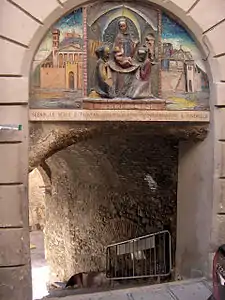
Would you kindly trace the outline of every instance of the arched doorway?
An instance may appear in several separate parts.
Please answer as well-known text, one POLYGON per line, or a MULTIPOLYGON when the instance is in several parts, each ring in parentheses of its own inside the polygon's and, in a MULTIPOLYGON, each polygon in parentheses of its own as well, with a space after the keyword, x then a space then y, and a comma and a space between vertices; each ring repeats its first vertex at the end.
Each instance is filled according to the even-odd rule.
POLYGON ((192 92, 193 91, 192 86, 192 82, 193 81, 189 80, 189 91, 192 92))
POLYGON ((74 73, 75 72, 71 71, 69 73, 69 80, 68 78, 69 82, 69 89, 74 90, 74 85, 75 87, 74 82, 74 73))
MULTIPOLYGON (((224 56, 220 54, 225 52, 224 42, 218 39, 218 32, 222 31, 224 15, 223 1, 210 2, 208 9, 211 13, 211 18, 207 20, 207 16, 198 12, 205 9, 205 1, 185 1, 153 1, 159 5, 163 5, 167 9, 177 15, 189 27, 204 49, 203 36, 207 37, 210 50, 205 53, 212 71, 211 84, 215 90, 212 94, 211 101, 213 119, 207 139, 204 143, 197 146, 195 150, 196 155, 195 160, 199 167, 197 171, 201 171, 201 182, 208 182, 207 187, 192 189, 189 179, 185 184, 187 191, 192 191, 193 198, 197 197, 197 201, 193 204, 198 207, 201 220, 196 218, 194 224, 196 230, 194 238, 191 229, 187 238, 183 235, 183 249, 190 244, 198 246, 204 251, 200 264, 206 265, 215 246, 220 241, 220 227, 223 223, 223 208, 217 206, 219 200, 224 201, 221 197, 224 187, 222 183, 224 178, 224 158, 222 154, 224 136, 218 125, 223 125, 223 118, 217 118, 217 113, 223 111, 219 108, 224 104, 223 94, 225 78, 224 67, 224 56), (204 155, 207 159, 207 163, 203 160, 204 155), (208 217, 205 221, 205 213, 208 217)), ((30 7, 26 3, 15 5, 11 3, 3 4, 8 16, 13 9, 28 25, 21 35, 20 28, 15 27, 15 31, 4 31, 1 43, 5 46, 1 56, 6 61, 12 61, 12 64, 1 64, 1 82, 4 96, 2 99, 4 115, 1 120, 9 123, 15 121, 14 116, 18 116, 18 122, 22 121, 25 134, 21 138, 24 156, 15 155, 18 159, 13 167, 1 177, 1 183, 7 184, 11 187, 2 187, 3 203, 13 198, 8 191, 4 193, 3 189, 13 190, 14 199, 19 200, 16 202, 19 206, 21 194, 17 192, 17 185, 21 182, 26 186, 27 179, 23 177, 19 182, 14 172, 16 165, 19 170, 27 170, 27 157, 28 121, 27 112, 25 104, 28 100, 29 72, 33 57, 36 50, 47 30, 54 22, 77 5, 81 5, 85 1, 69 1, 58 1, 58 6, 52 3, 47 11, 44 6, 37 10, 34 3, 30 7), (26 114, 19 114, 22 110, 26 114), (10 104, 15 102, 15 106, 10 104)), ((4 287, 3 292, 6 298, 31 299, 29 267, 29 259, 20 260, 16 259, 14 265, 14 269, 10 271, 11 263, 6 256, 2 264, 4 268, 1 272, 4 287), (12 290, 10 284, 13 272, 18 272, 13 283, 16 288, 12 290), (4 276, 3 272, 7 272, 8 276, 4 276), (24 276, 19 277, 22 271, 24 276)), ((5 161, 11 163, 14 156, 17 152, 17 146, 8 139, 4 145, 5 137, 0 147, 5 161)), ((186 146, 180 159, 186 159, 187 163, 185 168, 178 171, 183 173, 190 168, 192 160, 188 160, 190 144, 186 146)), ((14 229, 13 225, 1 229, 9 238, 14 229)), ((20 207, 29 206, 26 200, 27 190, 26 187, 22 192, 24 199, 20 207)), ((27 232, 27 217, 23 216, 23 230, 27 232)), ((191 222, 180 217, 180 221, 184 221, 187 228, 191 222)), ((12 251, 10 243, 4 248, 12 251)), ((24 239, 24 244, 29 245, 28 240, 24 239)), ((7 25, 8 20, 3 20, 3 24, 7 25)), ((13 216, 11 209, 8 216, 13 216)), ((193 178, 197 178, 195 172, 193 178)), ((184 193, 183 199, 187 197, 184 193)), ((183 211, 183 216, 187 213, 183 211)), ((20 244, 22 239, 19 238, 20 244)))
MULTIPOLYGON (((169 65, 167 65, 166 72, 163 70, 161 70, 161 75, 159 69, 155 70, 155 74, 159 74, 155 77, 157 83, 160 76, 165 79, 162 83, 172 75, 179 83, 180 81, 180 72, 185 69, 185 64, 182 57, 185 57, 185 62, 189 59, 194 62, 195 61, 192 55, 192 49, 188 48, 189 44, 193 44, 194 43, 187 30, 179 23, 179 30, 184 34, 185 38, 181 40, 189 50, 185 51, 177 45, 176 38, 180 38, 179 34, 175 37, 171 35, 170 28, 173 28, 177 26, 178 22, 174 16, 167 14, 167 12, 159 9, 154 6, 154 10, 151 6, 151 13, 156 17, 154 22, 148 19, 146 30, 147 31, 153 30, 158 41, 161 40, 158 44, 156 56, 158 54, 159 60, 163 59, 168 60, 169 65), (170 36, 170 41, 171 42, 167 43, 168 36, 170 36), (162 24, 162 28, 161 33, 159 28, 162 24), (178 59, 179 63, 174 64, 178 59), (161 56, 164 52, 165 57, 161 56), (166 32, 165 28, 168 29, 166 32), (166 51, 161 51, 164 49, 166 51)), ((103 57, 97 61, 95 57, 95 53, 89 53, 88 44, 87 47, 87 52, 84 53, 85 56, 86 54, 87 64, 92 70, 88 69, 89 79, 91 76, 93 81, 94 76, 91 75, 95 73, 95 66, 99 64, 100 71, 97 76, 107 77, 109 75, 104 73, 104 68, 101 69, 103 57)), ((83 34, 84 39, 86 34, 89 30, 89 34, 91 34, 98 24, 96 26, 95 22, 104 23, 105 17, 103 11, 99 19, 94 18, 84 23, 84 27, 81 26, 76 29, 80 30, 83 34), (88 27, 89 21, 92 22, 91 29, 88 27)), ((77 70, 80 65, 73 64, 71 60, 69 64, 68 63, 67 82, 70 91, 74 89, 74 73, 77 77, 77 70)), ((112 27, 106 27, 108 30, 106 35, 103 36, 106 38, 102 41, 106 43, 113 44, 118 38, 120 36, 116 37, 108 38, 109 32, 117 28, 118 21, 116 17, 111 24, 112 27)), ((138 39, 146 39, 145 35, 141 36, 141 32, 139 28, 141 22, 135 25, 131 26, 131 25, 127 20, 130 18, 126 18, 127 25, 132 33, 133 26, 135 26, 136 30, 133 35, 138 39)), ((74 15, 79 16, 79 14, 83 18, 88 15, 87 11, 87 7, 80 9, 75 8, 74 15)), ((136 6, 135 14, 137 14, 136 18, 137 18, 142 16, 142 22, 145 22, 145 18, 143 21, 143 16, 141 3, 138 11, 136 6), (137 11, 141 12, 139 16, 137 11)), ((126 46, 129 51, 128 51, 131 55, 131 48, 132 44, 130 40, 126 40, 126 46)), ((180 240, 177 243, 178 245, 177 249, 180 257, 184 249, 180 250, 182 247, 180 240)), ((167 86, 160 86, 164 92, 171 91, 169 85, 167 86)), ((185 94, 185 85, 183 81, 182 82, 181 94, 185 94)), ((192 92, 189 81, 187 80, 186 84, 189 90, 188 92, 192 92)), ((179 226, 179 231, 185 231, 186 226, 179 226)), ((113 16, 114 4, 112 1, 111 6, 111 12, 113 16)), ((102 4, 98 4, 99 11, 104 10, 102 7, 102 4)), ((180 141, 177 141, 178 144, 173 146, 179 148, 180 146, 180 141)), ((190 266, 186 272, 187 276, 189 276, 190 270, 190 266)), ((120 7, 121 11, 120 14, 124 13, 126 10, 120 7)), ((127 15, 134 12, 129 7, 129 14, 127 11, 127 15)), ((62 18, 69 18, 70 15, 66 15, 62 18)), ((195 49, 201 52, 196 45, 195 49)), ((82 77, 84 83, 86 78, 87 77, 82 77)), ((182 178, 180 178, 178 183, 182 182, 182 178)), ((183 149, 178 149, 182 154, 183 149)), ((173 243, 173 247, 175 250, 175 243, 173 243)), ((70 52, 69 57, 71 58, 72 54, 70 52)), ((83 69, 84 73, 88 70, 83 69)), ((176 232, 176 224, 175 228, 174 232, 176 232)), ((178 265, 178 269, 182 267, 178 265)), ((93 7, 89 6, 88 7, 90 9, 93 7)), ((194 252, 195 250, 192 249, 191 251, 194 252)), ((62 264, 57 263, 58 266, 62 264)), ((74 35, 68 35, 72 37, 74 35)), ((188 100, 187 98, 182 100, 188 100)), ((175 208, 176 203, 173 207, 175 208)), ((102 35, 99 33, 100 37, 102 35)), ((129 78, 125 76, 124 78, 129 78)), ((125 79, 123 83, 125 84, 125 79)), ((71 91, 68 92, 72 94, 71 91)), ((73 254, 75 252, 72 250, 73 254)), ((101 28, 105 28, 104 26, 101 28)), ((159 65, 161 65, 160 61, 159 65)), ((81 65, 81 69, 83 68, 81 65)), ((185 260, 181 262, 183 263, 185 260)))

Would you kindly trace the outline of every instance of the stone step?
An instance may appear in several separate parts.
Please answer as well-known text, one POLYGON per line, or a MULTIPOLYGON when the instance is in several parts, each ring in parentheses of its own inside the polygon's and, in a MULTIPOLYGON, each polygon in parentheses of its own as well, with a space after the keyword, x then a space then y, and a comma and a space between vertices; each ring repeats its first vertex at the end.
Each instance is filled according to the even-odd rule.
MULTIPOLYGON (((122 300, 207 300, 212 293, 211 283, 206 281, 205 279, 192 279, 194 280, 180 281, 149 286, 130 288, 117 290, 113 290, 109 291, 81 294, 81 290, 77 291, 73 291, 74 295, 65 296, 61 295, 62 300, 122 300), (80 294, 77 293, 80 292, 80 294)), ((56 300, 60 298, 56 297, 46 297, 42 299, 47 299, 56 300)))

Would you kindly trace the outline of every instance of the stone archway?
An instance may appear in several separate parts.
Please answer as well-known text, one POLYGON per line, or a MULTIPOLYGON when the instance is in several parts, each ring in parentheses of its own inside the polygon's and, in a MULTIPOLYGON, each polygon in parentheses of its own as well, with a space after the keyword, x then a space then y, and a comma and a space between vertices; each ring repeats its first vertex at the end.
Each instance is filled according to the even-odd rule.
POLYGON ((72 127, 70 123, 60 123, 62 122, 56 124, 52 123, 45 124, 45 125, 38 123, 37 124, 33 123, 30 124, 30 130, 29 165, 29 171, 30 171, 42 164, 44 161, 55 153, 71 145, 83 140, 90 138, 95 134, 97 134, 102 131, 102 127, 94 124, 88 124, 72 125, 72 127))
MULTIPOLYGON (((2 134, 0 149, 1 157, 0 166, 7 164, 6 171, 2 171, 0 175, 2 201, 1 204, 4 208, 11 200, 15 204, 14 208, 19 210, 10 210, 0 229, 2 235, 3 255, 0 261, 0 274, 3 284, 0 289, 1 295, 8 299, 31 299, 31 288, 28 245, 29 245, 28 232, 27 202, 28 138, 28 119, 27 108, 29 84, 29 71, 34 54, 46 31, 57 19, 75 6, 81 5, 84 1, 53 1, 43 2, 43 5, 29 1, 10 1, 1 2, 2 24, 0 28, 1 32, 0 84, 1 90, 1 106, 0 119, 2 124, 15 123, 23 124, 23 132, 13 136, 2 134), (8 16, 14 16, 17 21, 9 23, 8 16), (14 240, 13 248, 9 241, 14 240), (18 255, 17 249, 23 254, 18 255), (14 212, 16 217, 12 219, 14 212)), ((224 168, 224 142, 225 138, 223 129, 224 111, 220 108, 224 106, 225 76, 225 44, 221 39, 224 29, 224 0, 210 1, 180 1, 176 0, 167 2, 155 0, 153 2, 169 10, 184 22, 205 50, 211 76, 211 122, 209 135, 203 143, 193 146, 187 144, 182 145, 181 158, 183 162, 179 172, 186 172, 188 161, 191 156, 197 167, 194 173, 199 179, 202 185, 191 190, 198 207, 195 217, 196 232, 189 235, 188 243, 198 240, 199 253, 204 253, 198 266, 207 274, 209 258, 219 243, 223 242, 222 228, 224 227, 224 198, 223 194, 225 169, 224 168), (202 217, 203 209, 206 217, 202 217), (205 14, 200 13, 204 10, 205 14)), ((183 240, 180 254, 185 253, 188 242, 183 240)), ((181 218, 183 215, 181 211, 180 220, 185 226, 189 226, 189 220, 181 218)), ((185 188, 192 187, 193 182, 189 180, 185 188)), ((180 198, 185 199, 186 195, 182 194, 180 198)), ((194 182, 196 177, 192 177, 194 182)))
POLYGON ((30 165, 31 170, 40 164, 51 179, 50 185, 53 193, 47 195, 46 208, 47 215, 46 222, 46 246, 49 251, 48 259, 51 269, 51 275, 50 280, 64 280, 74 272, 91 269, 104 268, 105 257, 104 248, 107 244, 139 235, 157 231, 169 227, 172 235, 173 255, 173 267, 175 263, 176 234, 177 160, 178 162, 177 147, 179 140, 190 140, 200 141, 204 140, 207 134, 207 127, 197 126, 166 125, 129 123, 125 124, 96 124, 92 126, 84 125, 85 130, 81 130, 81 125, 76 129, 73 124, 51 124, 44 126, 40 124, 33 130, 30 148, 35 150, 31 150, 30 165), (157 181, 157 188, 152 191, 146 180, 150 173, 157 181), (144 207, 146 216, 138 214, 138 208, 144 207), (94 220, 89 214, 95 215, 94 220), (81 225, 83 219, 85 226, 81 225), (118 230, 118 224, 122 231, 118 230), (58 247, 52 247, 56 243, 58 247), (85 249, 80 249, 83 245, 85 249), (38 134, 39 130, 43 132, 38 134))

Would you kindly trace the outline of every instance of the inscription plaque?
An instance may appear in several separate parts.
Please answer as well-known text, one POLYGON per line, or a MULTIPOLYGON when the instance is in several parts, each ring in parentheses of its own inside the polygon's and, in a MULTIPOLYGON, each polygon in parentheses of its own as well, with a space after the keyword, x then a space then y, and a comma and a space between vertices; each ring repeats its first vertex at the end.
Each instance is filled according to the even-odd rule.
POLYGON ((32 121, 141 121, 164 122, 205 122, 209 122, 209 111, 169 111, 161 110, 163 111, 143 110, 80 110, 47 110, 43 109, 37 110, 29 110, 29 120, 32 121))

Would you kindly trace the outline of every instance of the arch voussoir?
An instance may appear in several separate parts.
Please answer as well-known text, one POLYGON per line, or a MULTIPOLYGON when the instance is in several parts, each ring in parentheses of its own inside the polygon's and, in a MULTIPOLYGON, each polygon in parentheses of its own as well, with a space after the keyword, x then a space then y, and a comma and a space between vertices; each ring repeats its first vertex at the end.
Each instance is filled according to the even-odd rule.
MULTIPOLYGON (((29 154, 29 171, 31 171, 35 168, 42 164, 45 160, 57 152, 71 145, 79 142, 88 138, 90 138, 100 129, 95 126, 81 126, 72 128, 72 126, 59 128, 57 125, 56 127, 48 129, 45 128, 39 136, 37 141, 33 142, 34 137, 31 135, 29 154)), ((36 132, 34 129, 33 135, 35 136, 36 132)))
MULTIPOLYGON (((28 109, 30 71, 35 54, 46 33, 55 22, 72 9, 87 4, 86 0, 41 0, 37 1, 25 0, 2 0, 0 4, 0 46, 1 50, 0 61, 0 103, 7 113, 0 115, 0 125, 17 122, 24 125, 20 141, 18 136, 8 137, 1 141, 0 154, 6 165, 11 165, 11 160, 15 161, 14 168, 3 169, 0 183, 3 189, 7 189, 1 200, 0 211, 5 211, 1 208, 8 207, 8 200, 12 198, 16 205, 20 205, 18 211, 21 221, 16 229, 13 225, 3 225, 0 229, 4 234, 6 238, 1 241, 3 248, 0 271, 1 289, 4 299, 31 300, 31 275, 30 268, 28 228, 28 217, 26 212, 28 207, 27 193, 28 151, 28 115, 11 113, 22 106, 25 113, 28 109), (19 184, 21 191, 16 193, 19 184), (20 255, 14 249, 19 249, 20 255)), ((154 3, 167 10, 182 21, 202 48, 205 55, 211 87, 211 121, 208 135, 202 143, 198 143, 190 149, 190 145, 184 143, 179 150, 181 166, 178 173, 183 173, 183 182, 179 182, 179 198, 187 204, 185 214, 184 210, 177 213, 183 213, 178 221, 189 230, 187 236, 180 230, 177 235, 181 246, 177 252, 182 264, 183 257, 197 257, 194 265, 200 268, 205 276, 209 274, 210 257, 220 242, 224 241, 225 215, 225 130, 225 114, 224 110, 225 102, 225 43, 224 39, 225 9, 225 0, 146 0, 146 2, 154 3), (196 209, 196 215, 190 213, 189 209, 193 205, 196 209), (196 222, 190 222, 190 214, 196 222), (191 232, 192 223, 195 228, 195 232, 191 232), (189 245, 194 245, 188 253, 189 245), (187 155, 188 151, 193 154, 187 155)), ((80 141, 91 137, 101 129, 93 125, 86 126, 79 124, 79 128, 68 127, 56 128, 49 126, 47 132, 42 132, 35 138, 35 130, 31 135, 30 142, 29 171, 42 164, 46 159, 58 151, 80 141)), ((5 218, 7 222, 12 218, 13 214, 11 210, 7 210, 5 218)))

